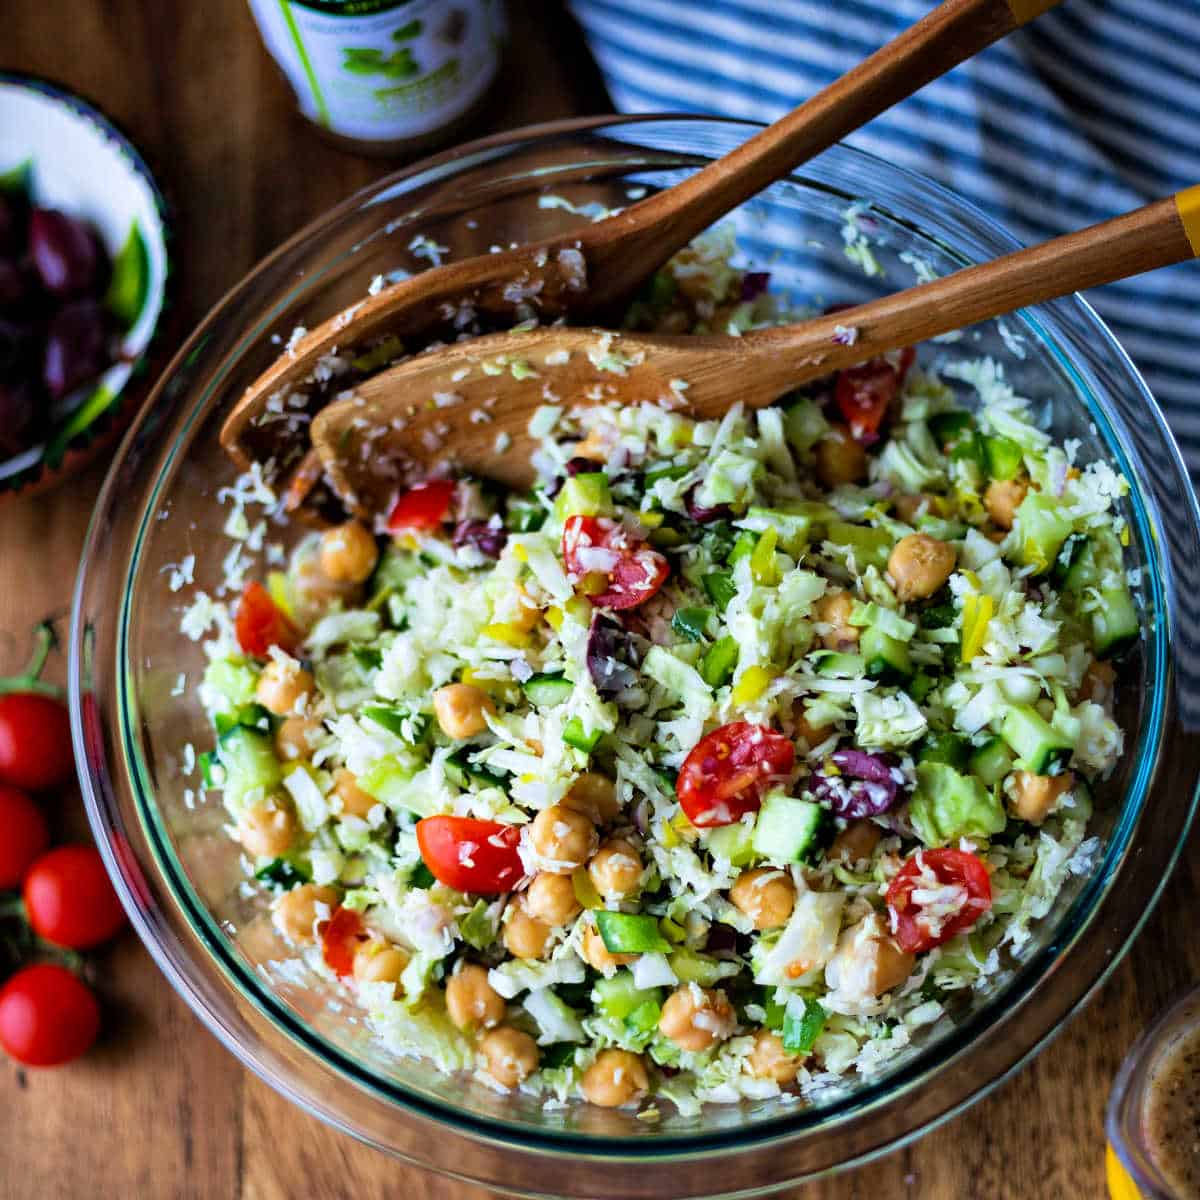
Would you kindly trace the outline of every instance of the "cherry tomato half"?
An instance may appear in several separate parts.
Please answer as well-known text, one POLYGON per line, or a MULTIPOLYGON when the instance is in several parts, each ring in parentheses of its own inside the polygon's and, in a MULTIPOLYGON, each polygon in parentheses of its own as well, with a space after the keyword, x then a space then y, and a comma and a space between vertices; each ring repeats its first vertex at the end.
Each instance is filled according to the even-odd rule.
POLYGON ((439 882, 463 893, 496 894, 510 891, 525 874, 517 849, 521 835, 518 827, 489 821, 446 815, 422 819, 416 826, 418 845, 425 864, 439 882))
POLYGON ((723 726, 703 737, 687 756, 677 778, 676 791, 681 807, 694 826, 702 827, 727 826, 760 807, 762 794, 771 782, 789 776, 794 762, 795 748, 789 739, 767 727, 744 722, 735 722, 723 726))
POLYGON ((50 834, 45 817, 28 795, 16 789, 0 785, 0 890, 14 890, 18 888, 28 869, 50 844, 50 834))
POLYGON ((645 602, 660 589, 668 577, 670 568, 666 558, 629 533, 620 522, 601 517, 572 516, 565 521, 562 539, 562 554, 569 574, 579 579, 590 574, 604 575, 608 579, 602 590, 588 597, 595 606, 619 610, 633 608, 645 602))
POLYGON ((843 370, 838 374, 835 387, 835 398, 838 408, 855 438, 859 440, 872 439, 877 433, 915 358, 913 348, 904 348, 895 366, 887 357, 877 357, 859 366, 843 370))
POLYGON ((25 875, 23 897, 29 923, 39 936, 57 945, 79 950, 95 946, 113 937, 123 926, 126 918, 97 850, 89 845, 66 845, 51 850, 36 861, 25 875))
POLYGON ((95 1042, 100 1026, 100 1009, 92 991, 68 969, 54 964, 36 964, 15 973, 0 990, 0 1045, 16 1060, 26 1065, 39 1067, 60 1065, 81 1056, 95 1042))
POLYGON ((453 480, 431 480, 417 484, 398 498, 389 515, 387 525, 391 533, 409 530, 436 530, 448 517, 456 486, 453 480))
POLYGON ((324 962, 342 979, 352 974, 355 955, 361 943, 367 938, 366 927, 360 915, 355 911, 339 906, 328 921, 320 929, 324 962))
POLYGON ((893 879, 886 894, 893 932, 900 949, 910 953, 919 953, 939 945, 972 926, 991 908, 992 896, 989 874, 985 865, 976 855, 954 848, 918 850, 907 860, 893 879), (924 912, 922 904, 913 899, 914 891, 927 889, 938 885, 957 888, 960 892, 960 908, 948 917, 940 917, 935 924, 924 912))
POLYGON ((26 691, 0 695, 0 782, 28 791, 40 791, 62 786, 72 777, 74 767, 69 718, 65 706, 52 697, 26 691))
POLYGON ((255 658, 265 658, 273 645, 290 654, 296 650, 301 640, 300 632, 276 604, 264 587, 259 582, 251 582, 245 587, 235 618, 236 637, 243 652, 255 658))

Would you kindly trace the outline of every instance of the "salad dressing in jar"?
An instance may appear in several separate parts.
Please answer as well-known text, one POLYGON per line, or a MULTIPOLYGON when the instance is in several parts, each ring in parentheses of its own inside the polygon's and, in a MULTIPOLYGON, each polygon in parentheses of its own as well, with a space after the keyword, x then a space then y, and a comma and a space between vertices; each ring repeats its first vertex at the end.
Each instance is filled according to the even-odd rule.
POLYGON ((499 71, 505 23, 502 0, 248 0, 265 43, 294 90, 302 114, 337 142, 371 153, 406 154, 426 150, 463 132, 478 114, 499 71))

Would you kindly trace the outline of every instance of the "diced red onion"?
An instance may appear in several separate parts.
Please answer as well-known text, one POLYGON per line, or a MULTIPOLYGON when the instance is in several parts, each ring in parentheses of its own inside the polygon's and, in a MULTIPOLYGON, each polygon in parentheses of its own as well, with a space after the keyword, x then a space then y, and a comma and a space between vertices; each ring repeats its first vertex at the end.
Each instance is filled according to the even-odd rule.
POLYGON ((455 527, 452 537, 453 546, 458 547, 466 545, 473 546, 486 556, 495 559, 499 559, 507 540, 507 532, 502 526, 478 519, 467 519, 459 522, 455 527))
POLYGON ((704 524, 731 518, 733 514, 731 506, 727 504, 720 504, 709 507, 699 505, 694 498, 698 485, 694 485, 684 494, 684 500, 688 516, 693 521, 699 524, 704 524))

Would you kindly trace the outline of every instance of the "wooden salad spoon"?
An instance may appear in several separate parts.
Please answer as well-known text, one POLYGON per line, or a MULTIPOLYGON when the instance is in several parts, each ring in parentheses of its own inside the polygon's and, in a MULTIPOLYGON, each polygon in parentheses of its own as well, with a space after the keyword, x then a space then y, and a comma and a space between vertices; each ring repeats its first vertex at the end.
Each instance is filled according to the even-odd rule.
MULTIPOLYGON (((307 448, 306 420, 328 400, 328 390, 313 383, 319 361, 329 354, 359 355, 385 338, 453 337, 452 315, 469 309, 491 329, 534 316, 543 323, 558 318, 601 321, 616 314, 658 267, 716 220, 893 105, 989 45, 1058 4, 1061 0, 944 0, 923 19, 782 119, 683 181, 591 226, 510 250, 435 267, 393 285, 334 316, 293 343, 247 390, 222 427, 221 443, 242 469, 272 459, 277 473, 292 471, 307 448), (290 421, 276 419, 285 400, 290 421)), ((301 488, 318 474, 311 459, 299 471, 301 488)))
POLYGON ((494 334, 414 356, 365 381, 317 415, 311 431, 327 475, 343 503, 365 519, 386 513, 399 487, 452 467, 523 489, 533 483, 531 416, 542 405, 660 402, 703 418, 717 418, 736 403, 759 409, 799 385, 876 356, 1037 303, 1183 261, 1200 254, 1200 185, 1122 216, 864 304, 793 325, 756 330, 741 336, 670 336, 554 326, 494 334))

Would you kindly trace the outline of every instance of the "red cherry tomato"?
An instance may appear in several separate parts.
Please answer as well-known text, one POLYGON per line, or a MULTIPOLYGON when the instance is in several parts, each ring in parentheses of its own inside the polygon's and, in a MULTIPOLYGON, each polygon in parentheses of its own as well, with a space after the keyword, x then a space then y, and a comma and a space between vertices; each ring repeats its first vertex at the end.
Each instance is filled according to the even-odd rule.
POLYGON ((453 816, 436 816, 420 820, 416 827, 418 845, 425 864, 438 881, 451 888, 465 893, 496 894, 510 891, 525 873, 517 849, 520 839, 519 827, 489 821, 453 816))
POLYGON ((99 1006, 91 990, 68 969, 54 964, 36 964, 15 973, 0 990, 0 1045, 17 1061, 30 1066, 55 1066, 71 1061, 86 1052, 96 1039, 100 1025, 99 1006))
POLYGON ((389 515, 387 524, 390 532, 437 529, 448 517, 456 485, 453 480, 430 480, 416 485, 398 498, 389 515))
POLYGON ((838 374, 835 387, 835 397, 838 408, 855 438, 859 440, 873 440, 879 429, 915 358, 915 352, 911 347, 901 350, 898 364, 894 365, 885 357, 877 357, 859 366, 843 370, 838 374))
POLYGON ((666 581, 670 569, 666 558, 633 536, 617 521, 601 517, 571 516, 565 522, 562 540, 562 553, 568 572, 578 579, 590 574, 601 574, 608 578, 603 591, 589 597, 595 606, 613 609, 628 609, 638 606, 655 594, 666 581))
POLYGON ((320 934, 324 961, 342 979, 352 974, 354 958, 361 943, 367 938, 366 927, 358 912, 339 906, 328 921, 322 926, 320 934))
POLYGON ((893 879, 886 894, 893 932, 900 949, 910 953, 919 953, 939 945, 972 926, 990 909, 992 902, 990 879, 986 866, 976 855, 954 848, 917 850, 905 863, 893 879), (959 896, 947 895, 947 901, 958 902, 957 912, 934 919, 923 911, 929 901, 917 902, 913 897, 914 891, 931 889, 939 885, 958 889, 959 896))
POLYGON ((62 786, 72 777, 74 767, 69 718, 65 706, 52 697, 26 691, 0 695, 0 782, 28 791, 40 791, 62 786))
POLYGON ((125 914, 106 873, 99 853, 93 846, 68 845, 53 849, 36 861, 25 876, 23 898, 29 923, 39 936, 54 944, 80 950, 95 946, 113 937, 125 923, 125 914))
POLYGON ((744 722, 735 722, 723 726, 703 737, 687 756, 677 778, 676 791, 681 807, 694 826, 703 827, 728 825, 760 807, 762 794, 771 781, 788 777, 794 762, 794 747, 789 739, 767 727, 744 722))
POLYGON ((18 888, 29 867, 50 845, 50 835, 46 820, 41 811, 24 792, 0 784, 0 890, 14 890, 18 888))
POLYGON ((245 586, 235 618, 236 635, 243 653, 258 658, 265 658, 273 645, 290 654, 294 652, 301 642, 301 634, 272 599, 264 587, 256 581, 245 586))

